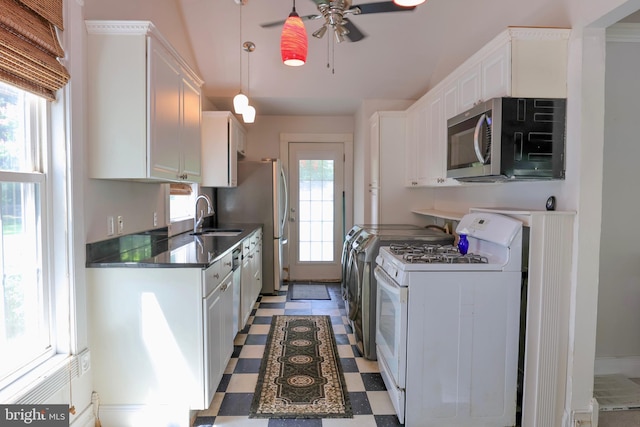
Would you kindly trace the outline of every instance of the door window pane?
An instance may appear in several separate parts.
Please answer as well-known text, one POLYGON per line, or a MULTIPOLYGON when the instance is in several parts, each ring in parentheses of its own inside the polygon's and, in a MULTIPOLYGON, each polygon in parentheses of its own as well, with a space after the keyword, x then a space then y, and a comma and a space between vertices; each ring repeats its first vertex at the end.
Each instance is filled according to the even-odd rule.
POLYGON ((334 237, 333 233, 334 223, 334 160, 300 160, 298 165, 299 187, 299 252, 298 256, 299 261, 320 262, 334 262, 334 237))

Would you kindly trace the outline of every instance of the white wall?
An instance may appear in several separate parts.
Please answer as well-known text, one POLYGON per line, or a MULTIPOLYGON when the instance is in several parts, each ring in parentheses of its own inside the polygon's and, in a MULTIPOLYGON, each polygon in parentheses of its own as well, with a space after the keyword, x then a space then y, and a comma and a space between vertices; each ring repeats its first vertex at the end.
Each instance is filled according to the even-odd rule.
POLYGON ((636 213, 640 211, 640 198, 635 184, 640 154, 639 136, 640 132, 640 82, 637 77, 640 70, 640 38, 633 42, 608 42, 606 53, 606 81, 603 188, 601 245, 600 250, 600 281, 598 297, 598 308, 596 357, 613 357, 640 356, 640 309, 640 261, 640 230, 631 223, 636 213))
MULTIPOLYGON (((354 116, 260 116, 258 111, 254 124, 243 124, 247 131, 246 160, 259 160, 263 158, 280 158, 280 133, 354 133, 354 116)), ((348 165, 344 173, 351 173, 351 169, 348 165)))

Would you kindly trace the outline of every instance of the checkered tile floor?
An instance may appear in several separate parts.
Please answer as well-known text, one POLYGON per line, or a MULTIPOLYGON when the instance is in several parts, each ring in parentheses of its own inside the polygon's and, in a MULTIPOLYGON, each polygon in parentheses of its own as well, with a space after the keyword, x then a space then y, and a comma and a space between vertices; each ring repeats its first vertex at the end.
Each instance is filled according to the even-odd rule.
POLYGON ((351 329, 345 316, 344 303, 340 295, 340 285, 329 284, 328 289, 332 300, 301 300, 291 301, 287 296, 287 285, 282 289, 278 296, 261 296, 258 301, 244 329, 236 336, 234 353, 230 361, 209 409, 198 413, 194 426, 273 427, 381 427, 400 426, 379 371, 377 362, 364 359, 357 350, 351 329), (354 418, 330 419, 248 419, 248 413, 257 382, 259 368, 270 326, 272 315, 330 315, 350 399, 354 414, 354 418))

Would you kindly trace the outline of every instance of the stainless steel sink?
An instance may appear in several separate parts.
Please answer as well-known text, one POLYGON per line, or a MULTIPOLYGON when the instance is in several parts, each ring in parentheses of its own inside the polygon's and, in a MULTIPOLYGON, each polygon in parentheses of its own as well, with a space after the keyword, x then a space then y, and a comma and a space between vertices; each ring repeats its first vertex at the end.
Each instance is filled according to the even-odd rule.
POLYGON ((216 237, 214 236, 225 237, 231 237, 240 235, 244 230, 242 229, 238 229, 210 228, 206 228, 201 231, 196 233, 192 233, 193 235, 202 236, 209 236, 216 237))

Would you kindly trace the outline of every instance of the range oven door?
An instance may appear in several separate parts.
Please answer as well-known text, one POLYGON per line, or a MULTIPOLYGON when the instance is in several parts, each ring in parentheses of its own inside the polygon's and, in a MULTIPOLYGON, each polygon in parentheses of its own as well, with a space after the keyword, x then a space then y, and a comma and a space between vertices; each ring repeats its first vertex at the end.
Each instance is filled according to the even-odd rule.
POLYGON ((404 423, 405 401, 407 330, 408 288, 399 286, 383 269, 377 266, 373 272, 377 281, 376 328, 376 343, 378 362, 382 376, 399 419, 400 423, 404 423))

